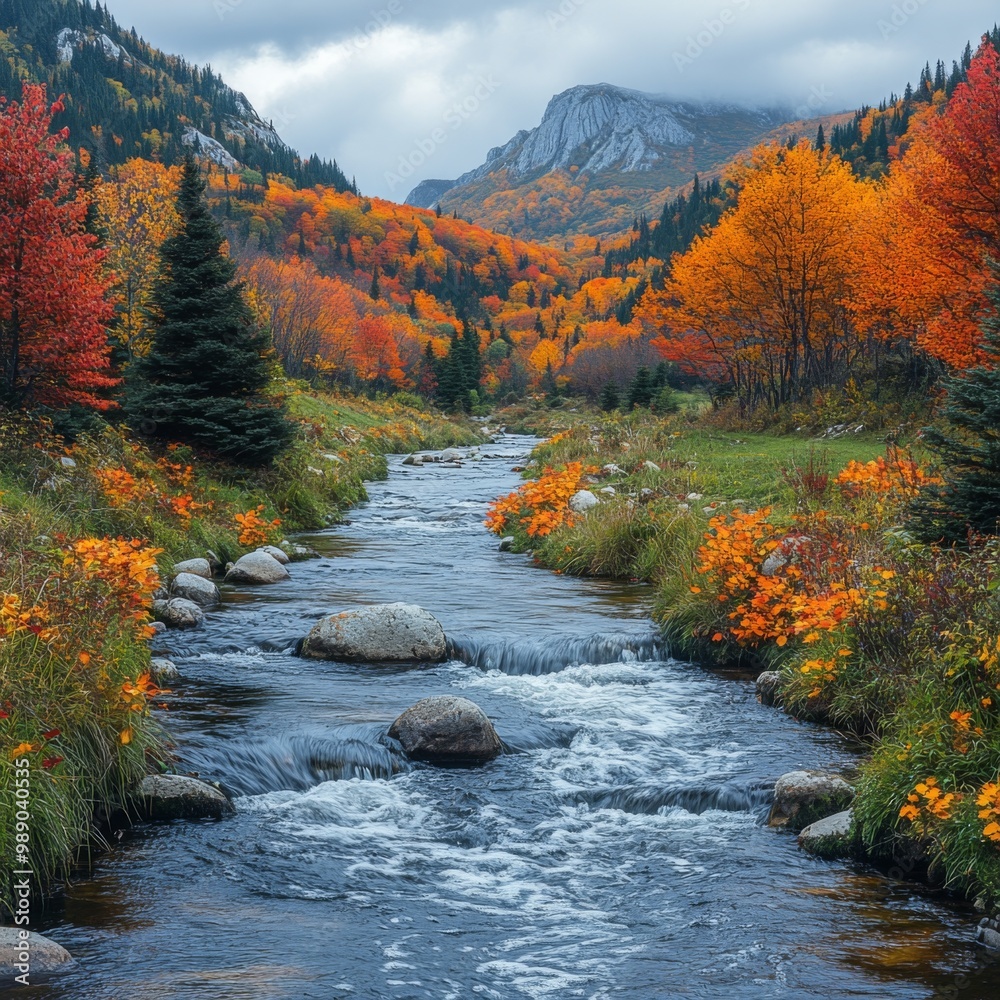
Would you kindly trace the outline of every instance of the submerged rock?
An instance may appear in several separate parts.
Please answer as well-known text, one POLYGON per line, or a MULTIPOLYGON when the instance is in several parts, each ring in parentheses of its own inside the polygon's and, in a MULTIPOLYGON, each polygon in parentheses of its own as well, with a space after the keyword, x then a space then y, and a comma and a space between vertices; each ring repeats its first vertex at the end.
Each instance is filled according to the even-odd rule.
POLYGON ((780 691, 781 674, 776 671, 765 671, 758 676, 756 683, 756 691, 761 704, 768 706, 772 706, 776 704, 780 691))
POLYGON ((984 918, 980 923, 977 931, 976 942, 992 951, 996 951, 1000 952, 1000 919, 994 919, 984 918))
POLYGON ((399 603, 367 607, 332 616, 318 623, 303 642, 302 655, 306 658, 356 663, 427 663, 443 661, 447 650, 447 641, 441 623, 428 612, 417 606, 399 603))
POLYGON ((501 754, 504 749, 494 727, 482 709, 467 699, 451 696, 441 696, 422 700, 402 714, 390 727, 389 736, 399 741, 407 755, 414 759, 433 763, 456 765, 474 765, 488 762, 501 754))
POLYGON ((65 948, 43 935, 16 927, 5 926, 0 928, 0 977, 8 987, 12 986, 14 977, 27 974, 29 983, 34 977, 48 975, 65 969, 75 961, 65 948))
POLYGON ((171 596, 188 600, 204 608, 210 608, 218 606, 221 602, 221 595, 217 586, 210 580, 202 576, 186 573, 180 573, 174 579, 171 585, 171 596))
POLYGON ((204 623, 205 617, 204 613, 200 606, 185 598, 174 597, 168 600, 158 600, 153 602, 152 609, 153 616, 169 628, 182 629, 191 629, 199 627, 204 623))
POLYGON ((229 582, 258 585, 273 584, 289 579, 288 570, 272 556, 262 551, 255 551, 242 556, 227 572, 225 579, 229 582))
POLYGON ((793 830, 801 830, 817 821, 838 813, 850 806, 854 798, 854 789, 841 776, 822 772, 801 770, 789 773, 778 779, 775 788, 775 799, 769 819, 769 825, 773 827, 787 827, 793 830))
POLYGON ((585 514, 599 505, 600 501, 594 493, 588 490, 582 490, 573 495, 569 501, 569 507, 574 513, 581 514, 585 514))
POLYGON ((288 557, 291 562, 297 562, 321 558, 320 553, 311 547, 289 542, 286 540, 281 542, 280 548, 288 557))
POLYGON ((196 558, 188 560, 175 564, 173 570, 176 575, 188 574, 201 577, 210 581, 213 577, 213 570, 209 559, 196 558))
POLYGON ((137 799, 143 818, 153 821, 168 821, 180 819, 220 818, 235 812, 232 802, 221 790, 206 782, 188 776, 165 774, 146 776, 137 788, 137 799))
POLYGON ((849 857, 854 853, 853 813, 848 810, 824 818, 809 825, 799 834, 798 843, 802 848, 817 856, 826 858, 849 857))

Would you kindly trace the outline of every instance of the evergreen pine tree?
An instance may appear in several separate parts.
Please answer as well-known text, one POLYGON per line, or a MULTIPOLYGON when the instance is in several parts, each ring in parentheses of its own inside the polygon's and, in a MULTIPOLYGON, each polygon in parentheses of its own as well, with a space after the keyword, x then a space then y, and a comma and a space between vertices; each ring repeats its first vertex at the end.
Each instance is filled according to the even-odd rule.
POLYGON ((639 368, 629 387, 627 399, 627 409, 631 412, 635 407, 648 408, 653 399, 653 389, 651 373, 647 367, 643 366, 639 368))
POLYGON ((600 395, 599 402, 600 409, 605 412, 611 412, 618 409, 621 403, 621 396, 618 387, 613 382, 609 382, 604 385, 600 395))
POLYGON ((824 151, 826 147, 826 141, 824 127, 821 123, 818 128, 817 136, 815 144, 815 149, 820 152, 824 151))
POLYGON ((981 324, 984 352, 988 363, 946 379, 947 402, 944 409, 945 429, 933 427, 924 430, 924 443, 937 454, 944 469, 945 485, 925 489, 911 507, 911 517, 918 534, 927 541, 963 542, 970 532, 993 535, 1000 532, 1000 263, 990 262, 993 279, 988 294, 992 309, 981 324))
POLYGON ((376 265, 373 271, 372 280, 369 292, 369 297, 376 302, 381 296, 379 277, 379 267, 376 265))
POLYGON ((147 437, 199 446, 231 461, 250 466, 265 466, 292 441, 294 430, 281 405, 265 393, 270 379, 267 337, 254 329, 241 284, 234 283, 236 264, 221 252, 224 237, 203 199, 205 184, 193 157, 186 158, 178 203, 181 225, 177 234, 163 243, 161 279, 153 300, 159 320, 149 355, 132 364, 127 392, 127 411, 134 426, 147 437))

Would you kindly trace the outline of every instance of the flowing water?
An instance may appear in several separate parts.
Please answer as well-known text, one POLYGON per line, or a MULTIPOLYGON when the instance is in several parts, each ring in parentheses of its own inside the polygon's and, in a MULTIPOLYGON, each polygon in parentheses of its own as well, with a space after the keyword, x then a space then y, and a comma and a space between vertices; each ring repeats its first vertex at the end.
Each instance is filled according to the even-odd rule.
POLYGON ((182 671, 168 716, 183 768, 223 782, 237 798, 238 815, 222 822, 184 823, 135 830, 99 859, 94 876, 72 885, 49 933, 79 959, 75 971, 28 992, 53 1000, 177 1000, 497 998, 996 997, 993 972, 976 972, 970 914, 853 866, 816 861, 764 824, 775 778, 798 767, 850 767, 855 757, 837 736, 758 705, 750 682, 728 679, 670 659, 655 641, 644 588, 568 579, 534 568, 527 557, 501 554, 481 525, 488 501, 518 484, 510 465, 531 447, 531 439, 509 437, 458 469, 404 467, 398 459, 350 524, 308 539, 324 558, 293 566, 291 583, 231 593, 203 631, 167 636, 167 650, 182 671), (295 642, 326 613, 389 600, 417 603, 440 617, 451 640, 452 661, 432 668, 391 670, 302 661, 293 656, 295 642), (446 693, 468 696, 486 709, 511 752, 480 770, 449 770, 409 764, 385 739, 391 719, 422 697, 446 693))

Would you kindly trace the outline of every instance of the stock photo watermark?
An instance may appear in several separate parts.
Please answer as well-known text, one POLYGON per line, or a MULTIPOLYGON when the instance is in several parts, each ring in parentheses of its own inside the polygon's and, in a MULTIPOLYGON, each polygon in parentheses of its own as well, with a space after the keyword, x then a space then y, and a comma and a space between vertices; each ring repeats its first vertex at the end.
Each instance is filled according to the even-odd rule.
POLYGON ((682 73, 722 36, 728 27, 735 22, 739 15, 750 8, 752 0, 734 0, 733 4, 720 10, 717 16, 704 20, 702 29, 695 34, 689 35, 686 41, 686 46, 683 51, 675 50, 673 57, 678 72, 682 73))
POLYGON ((895 4, 892 8, 888 19, 881 19, 876 23, 883 40, 887 40, 907 25, 912 18, 931 2, 931 0, 903 0, 902 3, 895 4))
POLYGON ((443 125, 434 129, 425 137, 415 141, 410 152, 401 156, 395 170, 386 172, 384 176, 389 188, 393 191, 412 177, 416 171, 427 162, 448 139, 451 134, 460 130, 467 121, 476 115, 484 103, 490 99, 501 85, 492 75, 479 77, 478 84, 466 98, 453 104, 443 115, 443 125))
POLYGON ((550 28, 560 27, 565 24, 580 10, 588 4, 589 0, 562 0, 557 8, 546 11, 547 20, 550 28))
POLYGON ((30 810, 31 794, 30 761, 24 758, 14 760, 14 796, 16 804, 14 835, 16 869, 12 872, 15 903, 13 921, 17 931, 17 940, 15 946, 14 982, 21 986, 30 986, 31 959, 30 933, 27 928, 31 920, 32 878, 35 874, 30 867, 29 848, 31 815, 30 810))
POLYGON ((794 112, 797 117, 803 119, 812 117, 833 101, 834 93, 824 85, 818 85, 811 88, 810 95, 806 101, 795 108, 794 112))

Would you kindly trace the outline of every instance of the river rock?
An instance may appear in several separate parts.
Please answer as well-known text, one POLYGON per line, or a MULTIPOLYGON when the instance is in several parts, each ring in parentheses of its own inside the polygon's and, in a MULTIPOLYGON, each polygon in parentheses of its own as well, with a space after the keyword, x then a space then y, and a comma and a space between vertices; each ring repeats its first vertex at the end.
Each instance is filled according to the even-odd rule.
POLYGON ((60 464, 63 469, 72 470, 77 469, 77 462, 72 458, 68 456, 64 456, 60 458, 60 464))
POLYGON ((976 941, 991 951, 1000 951, 1000 919, 993 919, 985 918, 980 922, 977 932, 976 941))
POLYGON ((602 474, 606 476, 614 476, 623 474, 623 470, 616 464, 613 463, 605 465, 602 469, 602 474))
POLYGON ((761 704, 768 706, 775 705, 780 693, 781 674, 776 671, 765 671, 758 676, 756 683, 756 691, 761 704))
POLYGON ((502 553, 506 553, 513 552, 516 542, 515 536, 506 536, 500 541, 499 551, 502 553))
POLYGON ((417 467, 421 467, 424 465, 424 461, 423 457, 413 454, 404 459, 402 464, 405 466, 417 467))
POLYGON ((501 754, 503 747, 494 727, 484 712, 474 703, 464 698, 449 696, 442 696, 422 700, 402 714, 390 727, 389 736, 399 741, 406 753, 413 759, 442 764, 479 764, 488 762, 501 754))
POLYGON ((227 582, 250 584, 274 584, 289 579, 288 570, 272 556, 262 551, 255 551, 242 556, 228 571, 225 578, 227 582))
POLYGON ((851 810, 847 810, 814 822, 805 828, 798 837, 798 843, 804 849, 815 855, 826 858, 850 857, 854 852, 853 816, 851 810))
POLYGON ((440 456, 440 461, 444 463, 460 463, 464 457, 457 449, 450 448, 443 451, 440 456))
POLYGON ((447 641, 441 623, 428 612, 416 606, 399 603, 367 607, 335 615, 317 623, 302 645, 302 655, 308 658, 357 663, 427 663, 443 661, 447 651, 447 641))
POLYGON ((196 628, 203 624, 205 616, 200 606, 185 598, 174 597, 168 600, 162 600, 154 601, 152 607, 153 616, 169 628, 182 629, 191 629, 196 628))
POLYGON ((160 657, 156 657, 151 660, 151 671, 154 679, 158 682, 174 680, 179 677, 179 671, 175 664, 169 659, 160 657))
POLYGON ((188 600, 204 608, 210 608, 218 606, 221 602, 221 595, 219 589, 211 580, 193 574, 181 573, 176 576, 171 585, 171 596, 188 600))
POLYGON ((775 798, 768 824, 773 827, 787 827, 793 830, 801 830, 813 823, 840 812, 850 806, 854 798, 854 789, 839 775, 814 771, 799 770, 787 774, 778 779, 775 788, 775 798))
POLYGON ((61 971, 73 964, 74 960, 65 948, 43 935, 11 926, 0 927, 0 977, 6 986, 12 986, 14 978, 27 972, 29 984, 36 976, 44 976, 61 971), (28 969, 20 968, 26 965, 28 969))
POLYGON ((569 501, 569 507, 574 513, 581 514, 585 514, 599 505, 600 501, 594 493, 588 490, 582 490, 573 495, 569 501))
POLYGON ((176 575, 186 574, 201 577, 208 580, 213 578, 213 571, 212 566, 208 559, 197 558, 188 560, 175 564, 173 570, 176 575))
POLYGON ((280 548, 276 546, 267 545, 260 547, 257 551, 265 553, 269 555, 282 565, 288 565, 291 561, 289 555, 280 548))
POLYGON ((137 789, 138 804, 145 819, 158 822, 182 819, 220 818, 235 812, 232 802, 221 790, 206 782, 187 776, 168 774, 146 776, 137 789))

